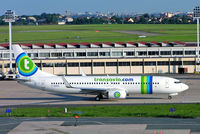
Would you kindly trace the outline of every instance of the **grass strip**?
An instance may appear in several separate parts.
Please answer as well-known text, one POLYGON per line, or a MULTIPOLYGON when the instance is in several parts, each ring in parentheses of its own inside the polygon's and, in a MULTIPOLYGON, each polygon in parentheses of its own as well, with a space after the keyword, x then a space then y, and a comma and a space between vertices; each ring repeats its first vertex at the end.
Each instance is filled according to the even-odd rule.
MULTIPOLYGON (((9 116, 16 117, 73 117, 78 114, 81 117, 162 117, 183 118, 195 118, 200 117, 200 104, 163 104, 161 105, 135 105, 105 106, 96 106, 76 107, 68 107, 67 109, 67 113, 64 112, 65 107, 53 107, 47 108, 49 107, 37 108, 16 108, 12 109, 12 114, 9 116), (170 112, 170 108, 174 108, 176 112, 170 112)), ((0 117, 4 117, 8 116, 5 112, 4 114, 0 114, 0 117)))
MULTIPOLYGON (((154 41, 187 41, 189 42, 196 41, 196 25, 194 24, 137 24, 114 24, 110 25, 103 24, 101 25, 51 25, 29 26, 12 26, 13 32, 13 42, 30 43, 51 43, 68 42, 66 43, 75 42, 110 42, 125 41, 123 42, 132 41, 149 41, 147 42, 154 41), (145 38, 140 38, 136 35, 124 33, 114 32, 119 30, 126 31, 141 31, 151 33, 157 33, 162 35, 150 36, 150 35, 145 38)), ((0 43, 4 43, 8 42, 9 37, 8 30, 8 26, 0 26, 0 43)))

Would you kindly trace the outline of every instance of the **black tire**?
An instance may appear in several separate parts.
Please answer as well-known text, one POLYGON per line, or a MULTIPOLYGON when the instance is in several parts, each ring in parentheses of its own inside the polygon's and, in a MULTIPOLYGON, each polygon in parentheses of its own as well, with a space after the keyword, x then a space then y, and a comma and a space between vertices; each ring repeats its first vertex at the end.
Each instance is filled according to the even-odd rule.
POLYGON ((100 101, 100 97, 98 96, 96 97, 95 98, 96 101, 100 101))
POLYGON ((172 96, 168 96, 168 99, 171 100, 172 98, 172 96))

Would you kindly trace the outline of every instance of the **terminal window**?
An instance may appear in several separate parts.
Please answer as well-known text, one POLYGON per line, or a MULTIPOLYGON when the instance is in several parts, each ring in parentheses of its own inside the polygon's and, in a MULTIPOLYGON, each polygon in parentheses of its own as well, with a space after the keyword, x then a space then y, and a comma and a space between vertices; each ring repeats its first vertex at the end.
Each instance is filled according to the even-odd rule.
POLYGON ((130 66, 130 62, 119 62, 119 66, 130 66))
POLYGON ((74 55, 74 53, 72 52, 64 52, 63 55, 65 57, 73 57, 74 55))
POLYGON ((37 67, 41 67, 41 63, 35 63, 37 67))
POLYGON ((156 62, 154 61, 150 61, 152 62, 145 62, 145 66, 152 66, 156 65, 156 62))
POLYGON ((123 53, 121 52, 112 52, 112 56, 123 56, 123 53))
POLYGON ((143 62, 132 62, 131 65, 134 66, 143 66, 143 62))
POLYGON ((9 53, 5 53, 3 54, 4 58, 9 58, 9 56, 10 58, 9 53))
POLYGON ((96 66, 104 66, 106 64, 103 62, 94 62, 93 65, 96 66))
POLYGON ((126 56, 135 56, 135 52, 133 51, 129 51, 125 52, 126 56))
POLYGON ((171 55, 171 51, 160 51, 160 54, 163 55, 171 55))
POLYGON ((45 67, 53 67, 53 63, 42 63, 42 66, 45 67))
POLYGON ((183 65, 195 65, 195 61, 183 61, 183 65))
POLYGON ((106 62, 106 66, 117 66, 117 62, 106 62))
POLYGON ((169 61, 158 61, 157 64, 158 66, 162 66, 169 65, 169 61))
POLYGON ((62 53, 61 52, 59 53, 51 53, 51 57, 62 57, 62 53))
POLYGON ((89 52, 88 51, 87 56, 98 56, 98 52, 89 52))
POLYGON ((79 63, 67 63, 68 65, 68 67, 78 67, 79 65, 79 63))
POLYGON ((170 65, 182 65, 182 61, 170 61, 170 65))
POLYGON ((38 57, 38 53, 28 53, 28 56, 33 58, 38 57))
POLYGON ((159 55, 159 51, 148 51, 148 55, 159 55))
POLYGON ((66 63, 55 63, 55 67, 66 67, 66 63))
POLYGON ((9 68, 9 63, 5 64, 4 63, 4 68, 9 68))
POLYGON ((86 56, 86 52, 77 52, 76 55, 79 56, 86 56))
POLYGON ((99 52, 99 56, 110 56, 110 52, 99 52))
POLYGON ((173 55, 183 55, 183 51, 173 51, 173 55))
POLYGON ((185 51, 185 55, 196 55, 196 51, 185 51))
POLYGON ((92 65, 91 62, 84 62, 79 64, 81 65, 79 66, 84 67, 90 67, 92 65))
POLYGON ((40 53, 40 57, 50 57, 50 53, 40 53))
POLYGON ((138 51, 137 54, 138 52, 138 56, 146 56, 147 54, 147 52, 145 51, 138 51))

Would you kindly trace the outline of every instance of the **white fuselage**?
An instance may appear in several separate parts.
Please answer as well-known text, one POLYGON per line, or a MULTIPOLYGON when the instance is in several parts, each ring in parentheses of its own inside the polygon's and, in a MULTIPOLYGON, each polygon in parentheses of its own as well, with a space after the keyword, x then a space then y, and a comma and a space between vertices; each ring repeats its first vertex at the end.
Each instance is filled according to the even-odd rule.
POLYGON ((68 83, 72 86, 70 87, 66 87, 66 85, 63 80, 64 79, 60 76, 53 76, 49 77, 31 78, 31 81, 23 82, 19 83, 24 84, 30 87, 53 92, 59 92, 69 94, 82 94, 80 93, 89 94, 98 94, 98 92, 87 92, 89 91, 87 90, 95 89, 99 90, 104 89, 108 90, 107 91, 115 89, 116 90, 124 90, 128 94, 145 94, 164 93, 169 94, 178 93, 188 89, 188 87, 186 84, 182 83, 178 80, 173 78, 157 76, 66 76, 64 77, 68 83), (83 90, 81 89, 86 89, 87 91, 83 90))

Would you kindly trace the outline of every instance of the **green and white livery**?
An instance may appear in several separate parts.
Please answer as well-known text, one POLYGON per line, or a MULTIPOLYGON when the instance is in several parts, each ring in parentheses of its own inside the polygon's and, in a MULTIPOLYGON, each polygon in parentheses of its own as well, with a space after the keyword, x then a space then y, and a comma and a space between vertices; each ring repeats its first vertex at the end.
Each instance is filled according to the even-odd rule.
POLYGON ((58 76, 54 75, 41 71, 27 55, 21 48, 19 45, 13 45, 13 50, 16 60, 16 62, 20 78, 17 79, 19 83, 26 85, 30 87, 47 91, 56 92, 63 94, 91 94, 96 95, 96 100, 99 100, 103 98, 112 99, 122 99, 126 98, 129 94, 159 94, 161 93, 169 95, 169 98, 174 95, 179 95, 177 94, 190 88, 185 84, 176 79, 168 77, 156 76, 132 76, 128 75, 112 76, 85 76, 87 75, 79 76, 58 76))

